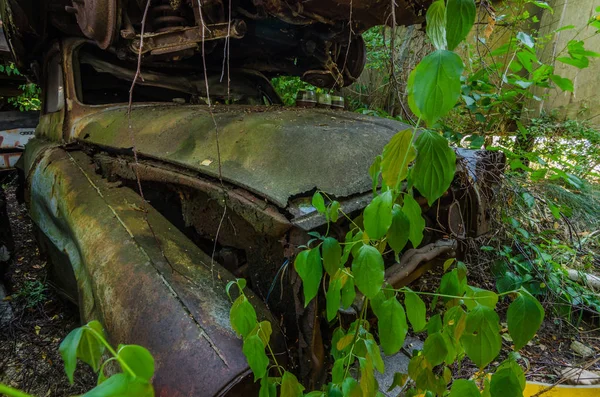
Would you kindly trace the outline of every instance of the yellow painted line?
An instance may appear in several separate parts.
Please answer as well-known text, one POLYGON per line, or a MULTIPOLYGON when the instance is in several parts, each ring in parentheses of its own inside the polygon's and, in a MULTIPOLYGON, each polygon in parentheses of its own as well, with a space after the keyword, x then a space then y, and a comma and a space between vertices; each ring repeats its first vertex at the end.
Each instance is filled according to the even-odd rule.
MULTIPOLYGON (((576 386, 558 385, 540 395, 540 397, 600 397, 600 385, 588 386, 576 386)), ((527 382, 523 395, 526 397, 530 397, 552 386, 548 384, 534 382, 527 382)))

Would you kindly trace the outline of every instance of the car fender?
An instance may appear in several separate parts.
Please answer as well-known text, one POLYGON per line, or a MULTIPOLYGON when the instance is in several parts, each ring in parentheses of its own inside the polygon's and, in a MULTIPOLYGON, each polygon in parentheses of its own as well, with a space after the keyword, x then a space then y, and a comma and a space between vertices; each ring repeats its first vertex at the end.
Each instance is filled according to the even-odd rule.
MULTIPOLYGON (((237 388, 254 387, 246 360, 242 352, 242 344, 229 323, 230 300, 225 291, 225 284, 234 277, 202 251, 131 189, 107 181, 97 174, 90 158, 82 151, 70 151, 35 140, 31 144, 32 156, 26 159, 28 180, 26 196, 32 219, 54 247, 63 252, 73 270, 77 284, 82 321, 99 320, 103 325, 112 343, 139 344, 149 349, 156 361, 156 372, 153 382, 158 396, 221 396, 237 388)), ((277 351, 283 351, 279 330, 265 306, 248 291, 260 319, 270 319, 274 325, 273 345, 277 351)))

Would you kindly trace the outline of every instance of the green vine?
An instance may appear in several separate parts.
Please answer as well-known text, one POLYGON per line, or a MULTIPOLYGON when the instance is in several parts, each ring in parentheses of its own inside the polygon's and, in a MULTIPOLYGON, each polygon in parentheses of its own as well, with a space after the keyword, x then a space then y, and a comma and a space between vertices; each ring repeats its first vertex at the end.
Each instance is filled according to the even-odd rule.
MULTIPOLYGON (((22 92, 21 94, 15 97, 8 97, 7 102, 20 111, 39 111, 41 108, 41 103, 40 99, 41 91, 40 87, 36 84, 32 83, 27 83, 19 86, 19 88, 22 92)), ((22 76, 22 75, 13 62, 6 64, 0 64, 0 72, 9 75, 22 76)))
MULTIPOLYGON (((406 287, 395 288, 386 282, 384 256, 391 250, 396 258, 409 242, 415 248, 422 242, 425 225, 420 206, 414 196, 415 189, 432 205, 449 187, 454 177, 456 158, 446 139, 435 130, 437 121, 454 107, 461 93, 461 78, 464 66, 459 56, 453 51, 469 32, 475 20, 475 3, 471 0, 437 0, 427 12, 427 33, 436 49, 422 60, 411 74, 407 88, 411 110, 418 116, 419 122, 414 128, 398 132, 385 147, 369 169, 373 184, 373 199, 357 220, 350 219, 351 228, 342 242, 326 234, 311 232, 312 238, 295 257, 294 268, 302 280, 305 307, 318 296, 322 284, 327 286, 325 295, 327 320, 334 324, 340 309, 357 308, 357 319, 346 329, 340 326, 333 331, 330 352, 333 359, 330 382, 321 389, 309 392, 306 396, 376 396, 380 390, 373 373, 386 371, 380 348, 389 356, 401 350, 410 327, 414 333, 426 332, 424 347, 411 358, 407 374, 395 374, 393 387, 406 387, 407 378, 412 380, 407 395, 445 395, 465 397, 483 395, 492 396, 521 395, 525 386, 523 370, 518 364, 518 351, 535 335, 544 318, 544 310, 538 301, 524 289, 506 291, 501 294, 467 285, 467 268, 461 263, 448 263, 438 289, 429 313, 419 293, 406 287), (502 343, 500 320, 495 308, 499 300, 509 296, 513 298, 507 313, 508 332, 514 344, 512 353, 498 365, 491 365, 501 353, 502 343), (470 359, 480 370, 475 380, 453 379, 450 367, 466 358, 470 359), (435 311, 439 300, 443 309, 439 312, 435 311), (422 120, 428 129, 418 129, 422 120), (370 322, 372 312, 377 322, 370 322)), ((243 350, 256 381, 261 381, 260 396, 276 396, 278 387, 281 397, 302 396, 305 389, 292 374, 278 364, 269 344, 272 326, 266 321, 258 322, 255 311, 244 293, 245 279, 229 282, 227 293, 234 284, 240 292, 230 312, 231 325, 244 341, 243 350)), ((328 225, 341 215, 348 218, 337 201, 331 199, 323 192, 315 192, 312 206, 327 219, 328 225)))
POLYGON ((83 397, 127 395, 143 397, 149 397, 154 395, 154 390, 150 381, 155 371, 154 359, 147 349, 137 345, 120 345, 116 351, 107 341, 100 323, 95 320, 70 332, 61 344, 59 349, 64 362, 66 374, 72 385, 77 359, 89 364, 98 375, 97 386, 83 395, 83 397), (105 376, 105 367, 112 362, 117 362, 122 371, 114 374, 109 377, 105 376), (106 350, 111 357, 104 360, 106 350))
MULTIPOLYGON (((85 393, 80 397, 134 396, 139 397, 154 397, 154 389, 150 381, 155 371, 154 359, 148 350, 138 345, 119 345, 116 351, 106 339, 102 326, 98 321, 94 320, 83 326, 75 329, 69 333, 61 343, 59 348, 64 364, 65 371, 70 383, 74 383, 74 375, 78 359, 89 365, 98 376, 97 386, 85 393), (117 362, 122 372, 117 372, 107 378, 105 371, 106 366, 112 362, 117 362), (110 354, 110 358, 105 359, 106 350, 110 354)), ((34 397, 23 392, 0 383, 0 394, 12 397, 34 397)))

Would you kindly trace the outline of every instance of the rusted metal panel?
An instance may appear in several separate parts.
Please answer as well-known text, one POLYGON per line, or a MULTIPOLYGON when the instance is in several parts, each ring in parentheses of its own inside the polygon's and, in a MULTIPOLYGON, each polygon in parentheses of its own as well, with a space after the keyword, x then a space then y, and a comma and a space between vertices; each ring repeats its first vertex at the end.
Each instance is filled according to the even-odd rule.
POLYGON ((20 157, 26 144, 34 135, 38 117, 36 112, 11 112, 0 112, 0 169, 6 169, 13 168, 20 157))
POLYGON ((20 152, 4 152, 0 153, 0 170, 3 169, 9 169, 14 168, 17 162, 20 158, 22 154, 22 152, 18 151, 20 152))
MULTIPOLYGON (((247 364, 241 349, 241 343, 232 330, 229 321, 230 302, 225 292, 225 285, 233 276, 217 264, 211 265, 210 258, 152 208, 144 215, 141 197, 130 189, 109 183, 98 175, 90 158, 81 152, 69 152, 33 140, 32 154, 26 158, 29 187, 27 197, 32 218, 55 247, 66 254, 74 272, 79 292, 82 321, 97 319, 102 322, 114 343, 136 343, 147 347, 156 358, 157 372, 153 381, 158 396, 172 396, 223 395, 237 384, 249 381, 247 364), (149 229, 146 216, 155 234, 149 229)), ((273 321, 263 303, 251 297, 260 317, 273 321)), ((282 352, 280 334, 275 330, 274 339, 277 352, 282 352)))
MULTIPOLYGON (((247 30, 246 23, 242 20, 234 20, 227 22, 207 25, 204 32, 201 27, 183 27, 170 29, 164 32, 145 34, 142 53, 151 52, 152 55, 160 55, 192 48, 196 48, 202 41, 209 41, 223 39, 227 37, 235 39, 242 38, 247 30)), ((131 50, 134 54, 138 54, 141 41, 139 37, 131 42, 131 50)))
MULTIPOLYGON (((194 175, 190 175, 188 170, 184 169, 170 168, 164 164, 143 161, 136 164, 123 158, 116 158, 105 155, 96 155, 95 160, 100 164, 105 174, 137 182, 138 177, 143 181, 157 182, 166 185, 189 188, 206 194, 208 199, 221 203, 227 203, 228 208, 240 216, 247 222, 252 225, 255 232, 269 236, 281 237, 291 226, 290 222, 272 205, 268 204, 244 190, 235 188, 229 186, 225 187, 218 183, 194 175)), ((217 211, 220 215, 222 211, 217 211)))
MULTIPOLYGON (((0 149, 23 149, 28 141, 34 136, 35 132, 35 128, 17 128, 13 129, 0 131, 0 149)), ((2 117, 1 112, 0 117, 2 117)))
MULTIPOLYGON (((430 3, 429 1, 423 1, 397 0, 393 2, 366 0, 323 0, 316 2, 302 2, 298 7, 304 15, 309 15, 318 20, 333 21, 341 21, 350 20, 356 25, 360 27, 361 32, 373 26, 386 24, 391 26, 394 22, 398 25, 407 25, 419 23, 423 20, 424 12, 430 3), (391 15, 392 5, 394 8, 395 19, 391 15)), ((281 1, 259 2, 263 4, 272 4, 271 8, 282 14, 286 9, 294 9, 291 1, 281 1)))
POLYGON ((90 0, 86 1, 73 1, 72 6, 67 6, 66 11, 70 13, 75 14, 78 25, 85 36, 95 41, 101 49, 107 49, 113 42, 118 35, 118 30, 120 22, 121 11, 118 0, 90 0))

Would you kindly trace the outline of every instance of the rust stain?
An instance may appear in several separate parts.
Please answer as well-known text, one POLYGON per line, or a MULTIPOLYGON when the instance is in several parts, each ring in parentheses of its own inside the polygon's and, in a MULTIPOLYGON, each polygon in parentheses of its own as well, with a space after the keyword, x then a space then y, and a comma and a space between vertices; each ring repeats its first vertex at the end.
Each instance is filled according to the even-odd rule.
MULTIPOLYGON (((231 328, 228 317, 231 304, 224 291, 225 283, 234 277, 217 264, 221 278, 214 286, 209 272, 201 263, 209 261, 208 257, 151 207, 148 216, 160 239, 164 242, 165 254, 173 264, 172 271, 165 263, 149 233, 142 214, 131 206, 141 204, 141 198, 131 189, 110 184, 96 173, 90 157, 78 151, 68 152, 35 140, 26 161, 29 187, 26 193, 32 216, 52 246, 61 251, 66 261, 54 264, 71 270, 75 275, 83 320, 97 319, 103 323, 112 341, 120 343, 136 343, 146 346, 156 358, 157 370, 155 381, 157 395, 184 396, 194 389, 203 391, 208 395, 220 395, 241 381, 253 383, 242 375, 249 371, 241 349, 241 343, 231 328)), ((277 324, 260 301, 251 297, 259 316, 277 324)), ((273 341, 283 340, 279 330, 274 329, 273 341)))
MULTIPOLYGON (((187 305, 182 300, 169 282, 165 278, 161 271, 154 265, 153 261, 147 251, 135 241, 135 237, 133 234, 117 213, 112 206, 106 203, 108 208, 113 212, 114 216, 135 242, 138 247, 146 256, 148 260, 154 267, 161 280, 171 293, 195 324, 200 332, 200 336, 206 340, 225 365, 229 367, 228 363, 222 352, 218 348, 203 328, 196 317, 191 312, 187 305)), ((88 175, 68 152, 66 152, 68 157, 84 176, 92 187, 103 200, 104 197, 98 186, 96 186, 88 175)))

